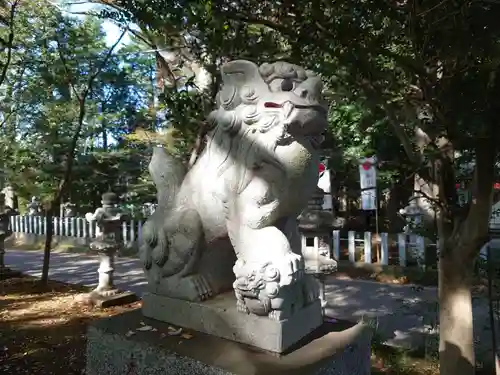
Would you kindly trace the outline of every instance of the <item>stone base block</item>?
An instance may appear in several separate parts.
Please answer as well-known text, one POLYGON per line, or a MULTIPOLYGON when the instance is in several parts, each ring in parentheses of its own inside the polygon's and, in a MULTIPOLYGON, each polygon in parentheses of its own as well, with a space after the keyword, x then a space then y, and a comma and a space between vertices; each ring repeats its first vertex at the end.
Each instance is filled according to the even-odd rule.
POLYGON ((323 321, 321 304, 320 299, 302 309, 287 320, 277 321, 264 317, 244 314, 236 310, 236 299, 233 292, 222 294, 205 302, 191 302, 148 293, 143 294, 143 312, 144 316, 175 325, 249 345, 265 350, 280 353, 284 352, 304 337, 321 325, 323 321))
POLYGON ((94 322, 89 327, 87 333, 87 350, 86 375, 121 374, 148 375, 309 375, 370 375, 370 351, 371 329, 362 324, 330 323, 326 322, 297 344, 296 348, 288 354, 280 356, 274 353, 260 351, 239 343, 199 332, 190 331, 188 336, 168 336, 170 325, 143 317, 140 309, 94 322), (145 324, 149 326, 148 330, 136 331, 145 324))
POLYGON ((86 304, 101 308, 108 308, 108 307, 124 305, 135 302, 139 299, 136 294, 132 292, 120 292, 120 291, 115 294, 110 295, 106 296, 93 292, 79 295, 76 300, 77 302, 86 304))

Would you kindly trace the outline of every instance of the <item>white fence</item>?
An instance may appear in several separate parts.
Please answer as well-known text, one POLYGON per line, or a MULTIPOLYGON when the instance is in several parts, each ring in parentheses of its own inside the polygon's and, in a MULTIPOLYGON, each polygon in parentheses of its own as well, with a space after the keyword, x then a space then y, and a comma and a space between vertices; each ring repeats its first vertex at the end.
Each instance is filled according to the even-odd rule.
MULTIPOLYGON (((63 218, 59 217, 53 217, 52 221, 53 225, 53 234, 56 236, 61 236, 81 238, 95 238, 99 232, 95 222, 91 223, 80 217, 63 218)), ((10 216, 10 222, 11 230, 15 233, 25 233, 37 235, 46 235, 47 221, 46 217, 40 216, 10 216)), ((142 237, 142 228, 144 221, 134 220, 122 223, 122 236, 125 243, 140 241, 142 237)))
MULTIPOLYGON (((387 233, 380 233, 379 237, 370 232, 360 232, 351 231, 347 232, 347 238, 341 236, 341 232, 337 230, 332 232, 332 256, 338 260, 347 260, 351 262, 378 263, 383 265, 394 264, 406 266, 410 258, 420 264, 423 262, 426 244, 423 237, 414 235, 399 234, 391 236, 387 233)), ((85 239, 95 238, 99 232, 95 222, 91 224, 81 217, 67 218, 53 217, 53 235, 58 236, 73 237, 85 239)), ((10 218, 11 230, 15 233, 25 233, 43 236, 46 232, 47 223, 45 217, 39 216, 13 216, 10 218)), ((124 243, 129 244, 140 242, 142 237, 142 227, 145 221, 137 220, 132 220, 122 223, 122 234, 124 243)))
POLYGON ((421 265, 425 263, 425 252, 426 246, 436 246, 427 244, 424 237, 420 236, 401 233, 392 236, 387 233, 381 233, 377 236, 371 232, 360 232, 351 231, 347 232, 347 238, 341 238, 340 231, 333 231, 333 242, 332 246, 334 259, 341 259, 346 258, 352 263, 358 262, 369 263, 377 263, 383 265, 396 264, 402 266, 407 266, 410 260, 421 265))

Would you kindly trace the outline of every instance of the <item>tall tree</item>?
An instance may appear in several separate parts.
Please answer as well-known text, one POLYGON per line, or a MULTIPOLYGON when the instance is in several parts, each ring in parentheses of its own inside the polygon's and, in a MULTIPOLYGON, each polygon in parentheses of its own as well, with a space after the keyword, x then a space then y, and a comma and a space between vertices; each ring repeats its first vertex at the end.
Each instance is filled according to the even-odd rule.
POLYGON ((110 49, 103 55, 97 57, 97 62, 89 62, 79 59, 71 60, 78 48, 85 44, 86 40, 81 40, 76 43, 70 39, 72 31, 80 31, 76 28, 67 30, 68 34, 61 38, 60 31, 56 37, 56 47, 59 57, 59 61, 63 69, 63 75, 70 91, 70 97, 77 101, 78 107, 78 114, 75 127, 65 154, 63 165, 63 173, 60 177, 59 183, 57 188, 53 193, 46 212, 46 220, 47 224, 44 251, 44 258, 41 281, 45 285, 48 281, 48 277, 53 230, 52 223, 52 218, 60 204, 62 198, 69 186, 75 158, 75 152, 83 130, 87 109, 87 102, 93 89, 93 85, 107 63, 113 51, 120 42, 126 31, 125 29, 110 49), (82 82, 80 78, 83 69, 86 74, 86 81, 82 82), (76 62, 76 66, 72 66, 72 62, 76 62))
POLYGON ((153 76, 154 70, 154 55, 150 53, 143 53, 138 45, 131 43, 121 48, 119 53, 111 57, 94 85, 91 100, 96 103, 95 116, 90 116, 89 120, 92 124, 85 136, 87 143, 85 154, 86 163, 77 163, 78 177, 74 176, 71 191, 78 191, 78 197, 90 203, 100 201, 100 197, 95 196, 95 191, 103 191, 113 185, 116 192, 127 196, 127 204, 133 204, 130 200, 132 196, 149 200, 146 187, 146 197, 141 193, 136 196, 134 186, 146 168, 144 162, 147 157, 147 150, 130 143, 128 136, 137 129, 151 129, 155 126, 153 106, 154 82, 153 76), (99 179, 88 179, 89 172, 98 175, 99 179))
MULTIPOLYGON (((95 115, 94 85, 124 34, 125 29, 112 48, 106 48, 105 35, 97 22, 89 20, 82 21, 66 18, 53 8, 40 11, 38 3, 25 2, 14 24, 24 31, 15 37, 25 36, 25 40, 15 39, 16 49, 13 61, 24 73, 21 84, 7 86, 11 101, 24 103, 16 111, 2 130, 1 144, 6 155, 10 155, 12 159, 4 161, 8 166, 11 182, 18 187, 35 188, 45 196, 47 225, 42 278, 42 283, 47 283, 52 235, 52 219, 63 197, 69 189, 77 150, 82 146, 82 136, 92 128, 88 123, 89 117, 95 115), (27 53, 31 57, 27 61, 22 55, 27 53)), ((16 69, 8 69, 8 79, 17 77, 16 69)))

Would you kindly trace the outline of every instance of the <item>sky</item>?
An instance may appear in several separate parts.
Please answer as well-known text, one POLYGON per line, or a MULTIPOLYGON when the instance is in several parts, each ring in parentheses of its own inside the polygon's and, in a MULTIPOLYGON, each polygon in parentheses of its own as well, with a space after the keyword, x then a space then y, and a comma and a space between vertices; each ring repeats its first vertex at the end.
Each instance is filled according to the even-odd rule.
MULTIPOLYGON (((121 29, 112 22, 108 21, 103 21, 102 26, 106 34, 106 42, 108 46, 112 46, 114 44, 121 34, 121 29)), ((87 4, 79 4, 71 5, 68 9, 72 12, 86 12, 95 8, 96 4, 85 3, 87 4)), ((117 49, 123 45, 130 43, 130 38, 128 34, 126 34, 120 43, 117 47, 117 49)), ((85 17, 79 15, 76 17, 85 17)))
MULTIPOLYGON (((113 23, 108 21, 104 21, 102 25, 103 28, 106 33, 106 42, 108 46, 112 46, 114 44, 121 34, 121 32, 120 28, 113 23)), ((130 42, 130 39, 128 34, 126 34, 122 40, 120 44, 120 46, 126 44, 130 42)))

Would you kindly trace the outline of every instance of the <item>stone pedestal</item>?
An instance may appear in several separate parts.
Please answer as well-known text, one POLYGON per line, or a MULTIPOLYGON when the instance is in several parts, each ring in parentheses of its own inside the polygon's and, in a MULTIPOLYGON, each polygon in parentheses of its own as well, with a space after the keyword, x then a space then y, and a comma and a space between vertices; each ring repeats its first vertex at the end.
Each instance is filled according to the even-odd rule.
POLYGON ((103 308, 132 303, 138 300, 138 297, 134 293, 127 291, 121 291, 114 286, 113 276, 114 270, 114 253, 116 252, 117 246, 113 244, 107 244, 101 241, 95 241, 90 246, 91 250, 97 252, 100 258, 100 265, 98 269, 99 278, 98 281, 98 285, 92 292, 79 295, 77 301, 86 304, 103 308))
POLYGON ((370 375, 370 352, 371 330, 362 324, 353 326, 340 323, 325 323, 297 344, 290 353, 281 356, 263 351, 259 351, 242 344, 199 332, 189 332, 189 336, 168 336, 170 325, 142 317, 140 309, 91 323, 87 331, 86 375, 121 374, 148 375, 327 375, 370 375), (151 326, 148 331, 136 331, 145 324, 151 326))
POLYGON ((130 304, 137 301, 139 299, 135 293, 127 291, 121 291, 116 289, 105 292, 101 292, 93 291, 89 293, 82 294, 77 296, 76 299, 77 302, 101 308, 106 308, 110 307, 130 304))
POLYGON ((94 251, 98 252, 100 260, 100 265, 98 269, 98 283, 97 290, 104 291, 115 290, 113 277, 114 273, 114 258, 117 247, 112 245, 107 247, 99 248, 91 243, 90 249, 94 251))
POLYGON ((148 293, 143 294, 143 316, 230 340, 272 352, 283 353, 322 324, 322 315, 321 304, 319 300, 307 306, 293 315, 290 319, 278 321, 252 314, 247 314, 237 311, 236 304, 236 299, 232 291, 203 302, 191 302, 148 293))

